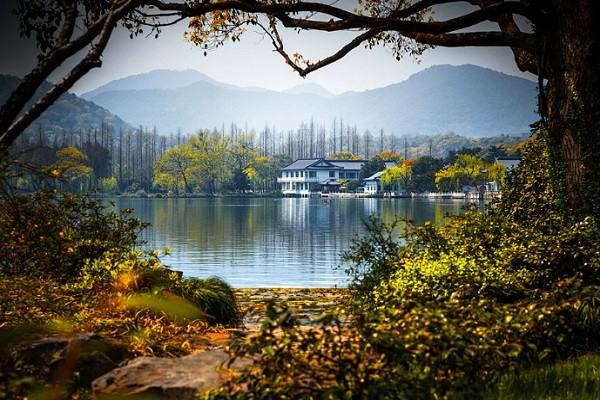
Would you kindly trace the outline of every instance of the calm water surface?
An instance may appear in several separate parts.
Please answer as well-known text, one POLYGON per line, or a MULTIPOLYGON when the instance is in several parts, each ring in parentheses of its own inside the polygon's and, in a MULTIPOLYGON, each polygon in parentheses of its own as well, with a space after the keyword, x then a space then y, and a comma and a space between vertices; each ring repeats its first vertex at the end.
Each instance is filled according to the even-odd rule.
POLYGON ((427 220, 441 223, 447 214, 459 214, 462 210, 464 201, 415 199, 335 199, 327 202, 319 198, 305 199, 288 198, 278 199, 244 198, 148 199, 119 198, 114 200, 119 208, 134 208, 136 217, 152 224, 141 236, 148 242, 146 247, 156 249, 170 247, 172 254, 161 258, 165 264, 191 277, 219 276, 235 287, 324 287, 343 286, 347 283, 343 268, 334 268, 340 265, 340 254, 349 247, 352 239, 365 233, 362 221, 373 214, 390 221, 397 217, 408 218, 419 224, 427 220))

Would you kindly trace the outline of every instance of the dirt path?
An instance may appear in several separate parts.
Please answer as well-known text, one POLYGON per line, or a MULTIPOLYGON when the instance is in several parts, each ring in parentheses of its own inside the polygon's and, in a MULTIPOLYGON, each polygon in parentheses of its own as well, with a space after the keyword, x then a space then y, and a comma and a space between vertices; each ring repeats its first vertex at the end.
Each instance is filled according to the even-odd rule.
POLYGON ((236 292, 241 311, 244 316, 243 322, 246 330, 250 332, 257 331, 265 315, 266 306, 269 301, 273 301, 280 306, 286 304, 294 313, 294 315, 300 325, 311 325, 317 317, 323 313, 334 309, 343 299, 347 292, 346 289, 325 288, 327 289, 313 288, 247 288, 243 289, 237 289, 236 292))

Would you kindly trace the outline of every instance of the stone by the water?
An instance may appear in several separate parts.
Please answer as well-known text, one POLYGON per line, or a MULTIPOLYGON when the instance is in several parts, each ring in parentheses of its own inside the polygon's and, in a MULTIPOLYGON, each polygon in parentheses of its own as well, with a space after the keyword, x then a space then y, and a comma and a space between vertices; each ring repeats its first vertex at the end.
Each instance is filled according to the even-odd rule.
MULTIPOLYGON (((194 400, 197 393, 215 387, 227 373, 226 362, 229 358, 225 350, 218 349, 195 353, 181 358, 140 357, 130 361, 125 365, 115 369, 93 381, 92 386, 95 399, 102 399, 103 395, 131 396, 136 395, 155 400, 194 400)), ((237 360, 230 368, 235 369, 240 369, 249 364, 250 360, 237 360)))

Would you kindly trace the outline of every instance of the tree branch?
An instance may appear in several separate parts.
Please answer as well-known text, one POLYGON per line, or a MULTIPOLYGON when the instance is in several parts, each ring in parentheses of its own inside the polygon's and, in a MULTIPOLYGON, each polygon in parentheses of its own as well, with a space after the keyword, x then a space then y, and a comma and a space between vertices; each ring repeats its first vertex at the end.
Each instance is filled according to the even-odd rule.
MULTIPOLYGON (((48 54, 42 57, 35 68, 27 75, 2 106, 0 109, 0 134, 3 134, 15 120, 23 108, 39 88, 47 79, 49 75, 67 59, 86 47, 100 34, 109 14, 106 14, 89 26, 87 30, 81 35, 68 43, 51 50, 48 54)), ((124 4, 130 4, 131 1, 122 0, 114 3, 119 7, 124 4)), ((0 144, 4 144, 1 139, 0 144)))
POLYGON ((424 22, 404 19, 391 16, 378 18, 357 16, 343 20, 331 21, 308 20, 290 17, 285 13, 273 12, 272 15, 276 16, 286 27, 325 31, 329 32, 359 28, 359 29, 389 27, 389 30, 418 33, 443 34, 470 27, 482 22, 498 17, 507 13, 511 14, 524 12, 524 8, 523 4, 517 1, 512 1, 508 2, 496 3, 469 13, 462 16, 443 21, 432 21, 424 22))
POLYGON ((125 14, 130 11, 135 2, 134 0, 129 0, 120 3, 120 7, 116 7, 116 2, 103 19, 103 24, 97 41, 86 55, 66 76, 35 103, 31 107, 27 112, 14 120, 7 129, 1 131, 0 138, 0 144, 8 147, 19 135, 26 128, 63 94, 67 91, 82 77, 93 68, 101 66, 101 56, 115 27, 118 20, 125 14))
POLYGON ((57 44, 62 45, 66 44, 72 36, 74 31, 75 25, 78 15, 77 6, 74 0, 69 0, 65 6, 66 7, 65 14, 65 19, 63 29, 58 37, 57 44))
POLYGON ((345 56, 351 51, 362 44, 364 42, 374 37, 383 31, 382 29, 372 29, 356 37, 336 52, 330 56, 320 60, 315 63, 307 63, 306 67, 302 67, 295 61, 290 56, 285 50, 283 41, 277 29, 275 20, 270 18, 270 31, 262 23, 256 23, 270 38, 276 52, 277 52, 284 58, 285 62, 301 76, 303 77, 316 70, 322 68, 339 60, 345 56))
MULTIPOLYGON (((386 16, 363 15, 328 4, 307 1, 285 2, 276 2, 261 0, 236 0, 177 2, 167 2, 160 0, 103 0, 112 4, 111 11, 98 17, 79 37, 72 38, 78 15, 77 1, 65 0, 64 22, 61 30, 57 35, 57 46, 41 57, 37 65, 24 79, 0 110, 0 144, 9 145, 15 137, 87 72, 101 63, 101 56, 116 23, 134 9, 143 19, 136 23, 156 28, 172 25, 185 18, 204 16, 217 11, 237 10, 251 16, 263 14, 271 19, 271 30, 264 29, 270 37, 276 50, 292 68, 302 76, 339 60, 362 43, 384 32, 394 32, 423 44, 446 46, 510 46, 520 69, 535 72, 535 35, 521 32, 513 19, 513 15, 522 15, 535 22, 534 10, 525 1, 483 0, 463 0, 479 9, 445 21, 420 21, 432 6, 462 2, 458 0, 421 0, 390 12, 386 16), (274 19, 278 20, 284 27, 325 31, 337 31, 355 29, 363 32, 333 54, 313 64, 308 62, 303 66, 289 56, 285 50, 274 19), (63 80, 42 97, 22 117, 18 116, 50 74, 66 60, 93 43, 97 41, 81 62, 66 75, 63 80), (500 32, 455 32, 488 20, 494 21, 499 24, 500 32), (167 16, 178 17, 171 21, 146 22, 143 18, 162 18, 167 16), (144 7, 155 8, 158 12, 148 13, 144 7), (313 19, 313 17, 330 17, 326 20, 313 19)), ((252 22, 242 18, 239 23, 252 22)))
POLYGON ((421 43, 425 44, 449 47, 461 47, 465 46, 482 47, 507 46, 513 46, 519 48, 532 48, 534 45, 534 39, 533 35, 521 33, 507 33, 490 31, 492 32, 473 32, 459 33, 437 34, 406 32, 399 32, 404 36, 411 38, 421 43))

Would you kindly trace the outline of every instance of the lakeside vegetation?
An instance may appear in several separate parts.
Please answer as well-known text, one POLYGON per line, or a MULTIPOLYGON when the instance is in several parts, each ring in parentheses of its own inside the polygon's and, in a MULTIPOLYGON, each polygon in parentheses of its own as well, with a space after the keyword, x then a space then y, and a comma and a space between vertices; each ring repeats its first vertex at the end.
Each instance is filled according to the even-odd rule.
MULTIPOLYGON (((490 396, 594 396, 600 324, 600 80, 597 73, 600 68, 597 2, 585 1, 479 1, 465 8, 461 1, 360 0, 352 10, 340 5, 298 1, 200 2, 109 0, 101 2, 19 1, 14 14, 20 36, 35 41, 37 56, 0 108, 0 149, 3 159, 36 119, 91 70, 102 65, 105 48, 119 26, 133 37, 154 34, 157 39, 163 28, 185 21, 185 39, 206 53, 259 28, 272 43, 273 48, 301 77, 341 60, 357 47, 387 47, 393 57, 419 56, 434 46, 503 46, 511 50, 518 69, 538 77, 540 122, 523 150, 522 164, 508 178, 501 200, 482 213, 472 209, 440 226, 429 223, 418 226, 369 220, 369 235, 358 239, 344 255, 351 282, 347 300, 318 319, 318 326, 298 327, 292 309, 271 301, 259 333, 230 342, 231 362, 246 360, 247 366, 225 376, 220 385, 202 394, 202 398, 333 398, 483 399, 490 396), (289 53, 289 33, 307 33, 353 31, 355 35, 339 35, 344 42, 319 61, 307 58, 312 51, 289 53), (444 20, 444 6, 457 12, 444 20), (45 84, 49 76, 57 77, 55 86, 45 84)), ((154 186, 156 134, 145 141, 143 130, 126 167, 100 174, 91 156, 84 154, 84 142, 53 146, 40 174, 28 164, 3 169, 0 202, 0 245, 7 256, 0 264, 1 299, 0 396, 7 398, 87 398, 92 377, 132 355, 186 350, 192 337, 220 323, 237 327, 240 319, 233 290, 221 280, 190 280, 161 266, 156 252, 142 253, 133 250, 141 224, 124 215, 105 213, 99 203, 67 193, 90 190, 100 185, 135 192, 154 186), (53 348, 59 335, 65 355, 58 366, 35 354, 35 338, 53 348), (81 345, 97 334, 103 346, 118 341, 110 353, 81 345)), ((236 176, 198 162, 198 189, 214 195, 236 176)), ((309 130, 286 142, 290 159, 306 156, 319 148, 319 131, 309 130)), ((352 147, 355 130, 347 128, 333 138, 332 156, 342 151, 358 154, 352 147)), ((439 178, 458 172, 462 179, 469 176, 469 159, 457 157, 439 178)), ((391 100, 377 107, 399 113, 413 108, 391 100)), ((165 180, 173 189, 189 190, 186 179, 165 180)), ((408 177, 408 157, 405 153, 397 176, 408 177)), ((258 169, 245 165, 240 177, 258 176, 258 169)), ((199 134, 197 148, 213 146, 199 134)), ((98 144, 89 131, 87 143, 92 147, 98 144)), ((267 143, 259 156, 270 158, 267 143)), ((315 43, 304 35, 297 44, 315 43)), ((215 151, 222 151, 215 131, 215 151)))
MULTIPOLYGON (((60 140, 56 137, 52 145, 43 137, 21 140, 10 149, 15 163, 6 165, 5 177, 17 189, 33 191, 39 188, 54 188, 71 192, 85 192, 94 191, 107 195, 122 194, 144 196, 151 193, 185 196, 190 195, 244 194, 281 195, 277 179, 281 169, 299 157, 329 157, 333 159, 367 159, 371 161, 360 173, 361 180, 386 168, 384 161, 395 161, 398 166, 389 169, 381 181, 387 189, 403 187, 407 191, 420 193, 480 184, 485 181, 503 181, 504 173, 495 162, 497 157, 519 156, 522 143, 516 138, 505 136, 471 139, 452 134, 415 138, 405 139, 406 148, 402 151, 398 145, 399 138, 382 134, 377 145, 368 133, 354 138, 358 143, 346 148, 358 150, 354 153, 341 146, 342 151, 332 153, 335 142, 332 138, 324 136, 314 143, 301 139, 304 130, 299 130, 286 140, 295 141, 279 147, 265 146, 265 135, 245 134, 238 131, 225 135, 221 132, 202 131, 192 135, 167 138, 141 129, 135 134, 115 137, 106 125, 98 131, 89 131, 84 135, 63 136, 60 140), (416 148, 420 144, 429 146, 429 153, 423 154, 416 148), (324 142, 334 142, 323 147, 324 142)), ((354 190, 360 182, 343 181, 342 188, 348 191, 354 190)))
MULTIPOLYGON (((232 341, 229 348, 233 357, 253 360, 251 365, 203 396, 210 398, 440 398, 488 398, 492 396, 516 396, 522 385, 529 385, 533 399, 544 387, 528 383, 560 376, 569 381, 594 379, 596 356, 580 357, 598 351, 599 304, 600 230, 592 217, 570 222, 561 210, 560 198, 550 182, 548 146, 540 132, 526 144, 522 166, 510 177, 504 198, 485 213, 473 209, 438 226, 431 223, 418 226, 370 220, 368 235, 357 240, 344 256, 352 282, 342 302, 313 321, 312 327, 298 327, 298 317, 282 302, 268 304, 257 335, 232 341)), ((234 291, 222 281, 187 279, 161 266, 157 252, 143 253, 131 249, 143 224, 124 214, 106 213, 99 202, 53 190, 30 195, 4 195, 0 217, 3 253, 12 255, 3 259, 1 275, 2 335, 2 393, 7 397, 22 396, 37 387, 33 383, 52 382, 46 389, 65 395, 86 396, 90 382, 77 380, 73 374, 86 364, 76 363, 61 382, 49 380, 21 349, 34 338, 88 332, 118 341, 124 359, 140 355, 179 356, 200 347, 209 332, 225 332, 218 326, 239 328, 241 319, 234 291)), ((577 393, 595 393, 595 386, 587 382, 577 393)), ((563 386, 548 395, 571 392, 563 386)))
MULTIPOLYGON (((353 299, 344 307, 345 313, 323 316, 321 327, 302 331, 289 325, 290 312, 274 305, 270 317, 256 339, 232 346, 234 357, 251 357, 255 364, 206 396, 210 398, 282 398, 482 398, 497 386, 502 394, 514 374, 536 375, 530 370, 547 367, 541 375, 554 370, 568 378, 571 373, 551 365, 598 350, 597 330, 600 323, 597 298, 600 291, 598 278, 600 230, 592 217, 569 223, 561 211, 560 200, 550 183, 548 150, 543 134, 538 134, 527 146, 523 162, 502 201, 486 213, 470 211, 443 226, 425 225, 409 229, 401 235, 404 241, 396 240, 393 226, 373 220, 370 225, 370 235, 358 241, 345 255, 353 281, 350 290, 353 299)), ((593 368, 587 368, 583 379, 594 379, 593 368)))
POLYGON ((52 190, 22 195, 4 194, 0 199, 0 250, 3 255, 0 265, 0 398, 21 398, 41 389, 37 397, 48 399, 76 398, 89 392, 89 386, 98 373, 114 367, 120 362, 138 356, 178 356, 206 347, 206 336, 214 332, 223 332, 225 327, 238 327, 241 319, 233 289, 218 278, 200 279, 182 278, 181 274, 164 267, 160 262, 158 251, 144 252, 132 249, 139 244, 137 234, 147 225, 131 217, 131 210, 110 213, 99 201, 89 199, 83 195, 71 195, 52 190), (75 352, 73 363, 62 361, 53 367, 45 361, 48 356, 42 349, 40 354, 20 350, 45 337, 71 338, 76 339, 86 332, 93 334, 93 342, 83 341, 83 353, 75 352))

